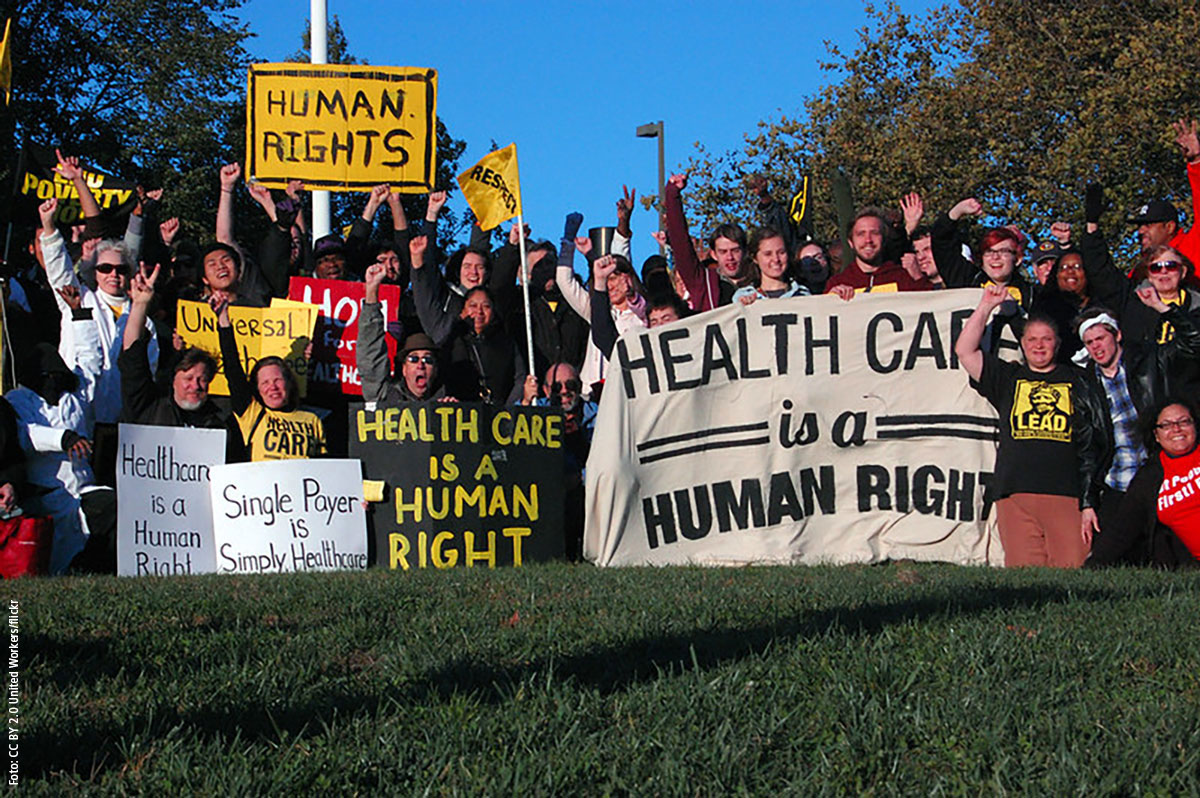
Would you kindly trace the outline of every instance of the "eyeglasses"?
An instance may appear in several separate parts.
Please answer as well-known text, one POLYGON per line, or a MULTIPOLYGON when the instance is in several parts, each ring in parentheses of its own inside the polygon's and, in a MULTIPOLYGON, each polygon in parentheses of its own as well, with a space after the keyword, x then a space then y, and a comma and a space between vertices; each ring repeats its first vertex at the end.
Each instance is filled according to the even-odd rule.
POLYGON ((424 355, 408 354, 405 359, 407 363, 412 364, 434 365, 436 361, 432 355, 424 355))
POLYGON ((1016 249, 1006 248, 1001 248, 997 249, 991 249, 984 251, 983 256, 986 257, 990 256, 995 257, 1004 256, 1015 257, 1016 253, 1016 249))
POLYGON ((94 268, 96 273, 105 274, 111 273, 115 270, 119 274, 124 275, 128 275, 129 271, 128 267, 124 264, 102 263, 97 263, 94 268))
POLYGON ((1156 429, 1164 432, 1173 429, 1184 429, 1194 426, 1195 421, 1191 418, 1184 418, 1186 419, 1171 420, 1158 423, 1155 426, 1156 429))
POLYGON ((1147 268, 1150 273, 1170 272, 1179 271, 1182 267, 1181 263, 1174 261, 1160 261, 1149 264, 1147 268))

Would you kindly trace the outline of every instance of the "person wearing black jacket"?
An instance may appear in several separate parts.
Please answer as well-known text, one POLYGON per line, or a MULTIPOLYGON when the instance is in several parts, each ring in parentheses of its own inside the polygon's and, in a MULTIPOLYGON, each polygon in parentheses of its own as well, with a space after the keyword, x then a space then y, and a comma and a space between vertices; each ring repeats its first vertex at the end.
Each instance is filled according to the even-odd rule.
POLYGON ((1114 316, 1101 307, 1093 308, 1081 315, 1077 324, 1077 332, 1088 354, 1085 375, 1104 405, 1104 418, 1109 439, 1113 444, 1113 455, 1104 475, 1093 517, 1085 520, 1100 535, 1113 528, 1117 509, 1131 479, 1147 456, 1136 427, 1140 416, 1172 392, 1171 374, 1174 361, 1181 358, 1195 359, 1200 352, 1200 330, 1181 308, 1166 305, 1152 291, 1141 291, 1138 295, 1142 302, 1175 325, 1178 334, 1171 342, 1161 345, 1125 339, 1114 316))
POLYGON ((1033 315, 1023 326, 1021 344, 1026 364, 1006 362, 979 349, 985 326, 993 311, 1011 298, 1004 287, 995 285, 985 288, 979 304, 962 329, 954 349, 977 390, 996 408, 1001 424, 994 479, 998 524, 1007 566, 1049 565, 1055 567, 1079 567, 1087 554, 1091 536, 1082 511, 1096 506, 1098 477, 1109 456, 1101 403, 1079 369, 1054 361, 1059 338, 1051 320, 1033 315))
POLYGON ((513 404, 521 400, 527 369, 517 344, 505 331, 496 313, 493 296, 487 288, 478 287, 466 293, 462 313, 457 317, 441 312, 433 289, 436 277, 431 281, 425 271, 436 272, 435 268, 424 263, 425 237, 414 237, 410 243, 410 255, 413 268, 414 296, 422 326, 435 343, 443 349, 441 374, 448 393, 461 401, 481 401, 493 404, 513 404))
POLYGON ((1084 567, 1093 568, 1121 564, 1152 565, 1168 568, 1200 568, 1194 551, 1199 533, 1194 520, 1190 524, 1181 520, 1189 517, 1193 520, 1197 493, 1193 476, 1196 460, 1196 405, 1191 398, 1169 397, 1161 400, 1142 414, 1143 437, 1150 452, 1149 458, 1133 478, 1121 503, 1110 533, 1098 539, 1084 567), (1192 478, 1180 479, 1182 474, 1192 478))
POLYGON ((196 348, 185 350, 174 367, 171 390, 167 392, 154 382, 146 352, 148 336, 140 334, 148 306, 154 295, 154 287, 159 275, 159 266, 148 277, 138 270, 131 282, 130 291, 132 301, 118 365, 121 375, 124 420, 133 423, 163 426, 225 429, 226 425, 222 414, 208 396, 208 386, 217 369, 215 360, 208 354, 196 348))
MULTIPOLYGON (((547 241, 534 245, 528 254, 530 317, 534 345, 535 373, 542 373, 553 363, 569 363, 578 369, 582 367, 590 330, 587 322, 571 309, 559 290, 555 277, 558 253, 555 247, 547 241)), ((496 300, 496 311, 513 340, 524 341, 526 334, 524 294, 518 281, 520 258, 518 248, 510 243, 497 253, 489 279, 489 287, 496 300)))

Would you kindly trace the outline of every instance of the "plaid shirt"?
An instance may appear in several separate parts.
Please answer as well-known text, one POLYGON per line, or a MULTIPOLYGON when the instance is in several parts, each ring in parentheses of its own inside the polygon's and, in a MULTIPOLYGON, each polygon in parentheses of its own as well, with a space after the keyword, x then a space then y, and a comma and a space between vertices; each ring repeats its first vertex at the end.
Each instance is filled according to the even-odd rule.
POLYGON ((1147 453, 1137 436, 1136 427, 1138 415, 1128 389, 1125 369, 1122 364, 1112 379, 1106 376, 1095 366, 1109 401, 1115 448, 1111 466, 1104 480, 1108 486, 1119 491, 1125 491, 1140 466, 1147 458, 1147 453))

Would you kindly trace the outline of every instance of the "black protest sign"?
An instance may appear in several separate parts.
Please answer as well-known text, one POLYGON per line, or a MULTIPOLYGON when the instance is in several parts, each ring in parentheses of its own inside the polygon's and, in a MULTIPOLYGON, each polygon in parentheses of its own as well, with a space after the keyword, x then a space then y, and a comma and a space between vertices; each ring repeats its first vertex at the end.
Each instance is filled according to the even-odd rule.
POLYGON ((367 412, 360 405, 350 408, 350 454, 363 462, 374 532, 376 565, 392 569, 514 566, 564 557, 563 507, 564 503, 563 443, 564 419, 560 411, 544 408, 491 406, 473 403, 415 403, 367 412))
MULTIPOLYGON (((44 200, 58 198, 58 207, 55 218, 56 223, 68 225, 82 224, 84 220, 78 192, 74 184, 56 173, 57 157, 52 149, 28 142, 22 152, 20 172, 17 176, 15 216, 36 224, 38 219, 37 208, 44 200)), ((110 219, 128 215, 138 203, 136 183, 99 172, 93 169, 85 169, 82 174, 92 194, 105 217, 110 219)))

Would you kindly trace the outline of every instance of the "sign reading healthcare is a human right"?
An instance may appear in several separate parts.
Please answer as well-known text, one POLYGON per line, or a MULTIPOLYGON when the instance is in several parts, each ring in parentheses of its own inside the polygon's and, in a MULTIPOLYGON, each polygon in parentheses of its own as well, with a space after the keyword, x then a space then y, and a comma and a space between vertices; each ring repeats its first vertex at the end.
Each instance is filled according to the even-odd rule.
POLYGON ((999 424, 994 409, 970 387, 952 347, 980 297, 977 288, 950 291, 858 295, 848 303, 833 296, 758 301, 749 307, 734 305, 654 329, 626 333, 614 348, 588 464, 585 556, 601 565, 868 562, 900 558, 968 563, 998 562, 1002 555, 994 534, 992 475, 999 424))

